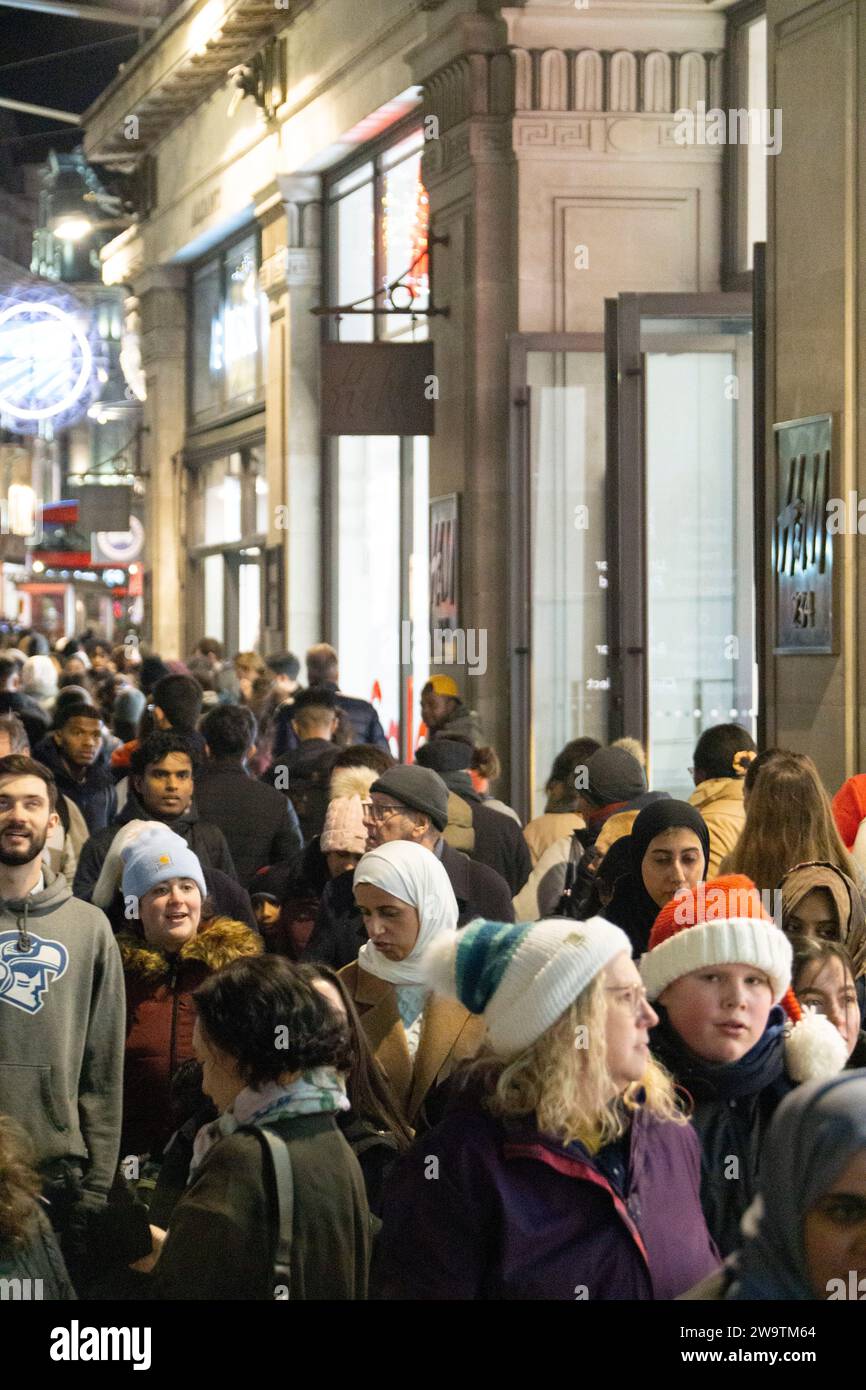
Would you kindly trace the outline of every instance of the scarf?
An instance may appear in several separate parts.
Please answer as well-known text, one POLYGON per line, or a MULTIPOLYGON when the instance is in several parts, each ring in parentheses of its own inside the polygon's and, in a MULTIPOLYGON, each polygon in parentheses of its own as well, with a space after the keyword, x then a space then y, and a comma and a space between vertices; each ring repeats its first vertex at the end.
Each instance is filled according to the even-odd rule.
POLYGON ((354 872, 353 885, 370 884, 415 908, 419 916, 420 928, 415 944, 407 957, 401 961, 387 960, 369 940, 358 952, 358 964, 365 971, 394 985, 427 986, 419 963, 430 945, 443 932, 456 932, 458 905, 448 875, 441 862, 431 851, 411 841, 395 841, 386 843, 362 856, 354 872))
POLYGON ((212 1147, 221 1139, 233 1133, 240 1127, 251 1125, 264 1126, 282 1118, 307 1114, 332 1113, 350 1110, 350 1104, 341 1078, 332 1067, 319 1067, 304 1073, 287 1087, 272 1081, 257 1089, 247 1087, 240 1092, 229 1108, 214 1121, 202 1127, 196 1135, 190 1167, 190 1179, 212 1147))
POLYGON ((691 1051, 671 1025, 663 1005, 656 1002, 653 1007, 659 1015, 660 1023, 652 1031, 650 1040, 652 1052, 672 1074, 678 1084, 688 1091, 696 1103, 704 1101, 734 1101, 760 1092, 777 1082, 787 1083, 784 1062, 784 1042, 785 1012, 778 1004, 772 1008, 763 1034, 749 1051, 736 1062, 716 1063, 708 1061, 691 1051))
POLYGON ((816 1298, 808 1280, 803 1235, 806 1212, 829 1190, 854 1155, 866 1147, 866 1075, 856 1072, 844 1072, 827 1080, 806 1083, 796 1088, 778 1107, 765 1141, 761 1167, 769 1180, 743 1220, 744 1243, 736 1264, 736 1277, 727 1297, 733 1300, 812 1300, 816 1298))
POLYGON ((798 865, 785 874, 779 885, 782 894, 783 926, 788 931, 787 921, 807 894, 815 889, 823 888, 829 891, 835 907, 839 926, 839 939, 851 958, 855 980, 866 973, 866 918, 860 893, 853 881, 842 871, 830 863, 815 861, 798 865))

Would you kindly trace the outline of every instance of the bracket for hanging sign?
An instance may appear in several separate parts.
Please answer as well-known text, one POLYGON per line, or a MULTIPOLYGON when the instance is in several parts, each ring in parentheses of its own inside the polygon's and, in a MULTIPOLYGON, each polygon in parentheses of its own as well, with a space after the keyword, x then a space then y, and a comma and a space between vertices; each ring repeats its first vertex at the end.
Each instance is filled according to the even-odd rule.
POLYGON ((450 244, 450 235, 430 233, 426 247, 397 279, 385 286, 346 305, 327 307, 319 306, 310 311, 313 315, 338 318, 344 315, 356 315, 428 317, 448 316, 451 310, 446 306, 436 306, 433 300, 433 247, 439 245, 446 246, 450 244), (428 307, 423 309, 410 307, 414 293, 412 285, 406 282, 416 267, 425 257, 429 257, 429 290, 428 307), (374 303, 371 307, 359 307, 378 300, 384 296, 387 308, 374 303), (404 293, 409 297, 409 305, 402 303, 404 293), (396 292, 401 292, 399 302, 395 297, 396 292))

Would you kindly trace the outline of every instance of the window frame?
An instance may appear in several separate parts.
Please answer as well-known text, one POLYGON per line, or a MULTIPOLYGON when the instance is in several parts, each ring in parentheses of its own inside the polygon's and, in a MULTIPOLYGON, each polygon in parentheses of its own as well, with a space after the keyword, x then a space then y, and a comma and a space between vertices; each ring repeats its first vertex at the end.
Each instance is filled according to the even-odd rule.
MULTIPOLYGON (((381 232, 382 204, 385 170, 382 162, 388 151, 417 132, 422 138, 422 153, 424 148, 423 110, 419 102, 418 107, 377 137, 363 144, 347 158, 325 171, 322 176, 322 193, 325 251, 322 262, 321 302, 327 305, 337 302, 337 237, 332 234, 332 210, 342 199, 333 195, 333 187, 357 169, 368 163, 373 164, 373 227, 374 231, 372 295, 381 284, 385 272, 381 232)), ((339 329, 336 317, 323 318, 322 334, 325 341, 338 341, 339 329)), ((372 342, 390 341, 381 334, 382 316, 372 314, 373 324, 372 342)))
POLYGON ((232 249, 253 236, 255 243, 257 287, 262 261, 262 229, 257 221, 236 230, 187 266, 187 368, 186 415, 188 435, 201 434, 228 423, 262 411, 265 404, 266 378, 266 342, 260 343, 255 400, 239 405, 226 401, 225 371, 220 375, 220 400, 215 413, 204 418, 194 414, 195 369, 195 280, 198 273, 212 265, 218 266, 220 286, 220 308, 224 308, 226 301, 226 257, 232 249))
MULTIPOLYGON (((751 291, 754 271, 741 269, 740 260, 740 229, 746 213, 744 188, 744 155, 746 147, 728 143, 724 148, 722 170, 722 265, 721 283, 723 291, 751 291)), ((755 21, 766 17, 766 0, 740 0, 726 15, 725 64, 723 88, 724 107, 726 111, 739 106, 737 98, 739 81, 742 76, 742 68, 737 59, 744 33, 755 21)))

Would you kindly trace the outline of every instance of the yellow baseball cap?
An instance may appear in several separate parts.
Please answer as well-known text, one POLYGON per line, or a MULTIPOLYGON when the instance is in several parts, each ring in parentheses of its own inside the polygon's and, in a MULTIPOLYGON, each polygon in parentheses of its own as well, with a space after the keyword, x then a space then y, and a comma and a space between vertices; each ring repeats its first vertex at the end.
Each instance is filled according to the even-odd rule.
POLYGON ((432 687, 433 691, 438 695, 459 699, 459 692, 456 683, 452 678, 442 675, 435 675, 430 677, 428 684, 432 687))

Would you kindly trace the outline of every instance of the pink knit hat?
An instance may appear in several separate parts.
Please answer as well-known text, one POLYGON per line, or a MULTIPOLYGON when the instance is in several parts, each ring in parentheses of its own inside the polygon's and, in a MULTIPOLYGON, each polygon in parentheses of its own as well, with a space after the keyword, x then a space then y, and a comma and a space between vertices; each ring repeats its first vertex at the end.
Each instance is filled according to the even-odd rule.
POLYGON ((364 854, 367 844, 367 832, 364 825, 362 804, 360 796, 354 795, 350 797, 336 797, 330 801, 327 811, 325 823, 320 839, 320 846, 323 852, 335 851, 364 854))

